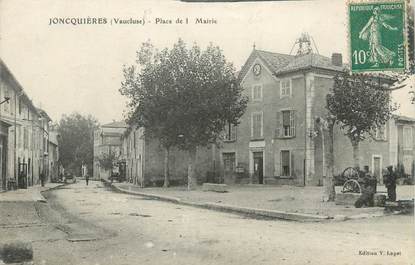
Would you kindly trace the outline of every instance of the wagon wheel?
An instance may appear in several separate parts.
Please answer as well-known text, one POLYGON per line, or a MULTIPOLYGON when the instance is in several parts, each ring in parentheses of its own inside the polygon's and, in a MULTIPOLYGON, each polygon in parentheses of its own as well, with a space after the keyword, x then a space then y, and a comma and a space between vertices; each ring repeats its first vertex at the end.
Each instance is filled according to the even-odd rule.
POLYGON ((343 178, 343 179, 347 180, 351 179, 355 179, 357 180, 359 176, 359 172, 355 169, 357 168, 351 167, 349 167, 345 169, 342 174, 343 178))
POLYGON ((360 185, 357 180, 353 179, 349 179, 344 183, 342 191, 344 193, 361 193, 361 189, 360 185))

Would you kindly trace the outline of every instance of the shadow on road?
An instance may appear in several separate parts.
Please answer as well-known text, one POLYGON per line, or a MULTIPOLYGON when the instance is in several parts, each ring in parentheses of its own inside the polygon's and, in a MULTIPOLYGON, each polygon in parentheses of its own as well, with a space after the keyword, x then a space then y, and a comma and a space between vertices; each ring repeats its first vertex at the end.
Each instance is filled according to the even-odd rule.
MULTIPOLYGON (((116 236, 116 232, 111 230, 105 229, 92 223, 88 222, 81 218, 68 212, 65 208, 60 205, 53 190, 42 192, 43 196, 47 199, 47 203, 37 202, 35 206, 36 211, 40 219, 44 222, 53 226, 67 234, 67 240, 72 242, 81 241, 89 241, 105 239, 116 236)), ((56 190, 63 189, 67 189, 69 188, 64 186, 56 189, 56 190)))

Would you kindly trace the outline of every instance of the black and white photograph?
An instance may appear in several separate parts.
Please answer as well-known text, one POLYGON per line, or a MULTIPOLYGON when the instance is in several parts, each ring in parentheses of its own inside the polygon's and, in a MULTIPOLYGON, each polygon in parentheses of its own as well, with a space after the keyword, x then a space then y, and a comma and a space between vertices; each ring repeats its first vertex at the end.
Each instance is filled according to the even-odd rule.
POLYGON ((207 1, 152 0, 0 0, 0 265, 102 265, 171 264, 346 265, 415 265, 415 119, 414 0, 207 1))

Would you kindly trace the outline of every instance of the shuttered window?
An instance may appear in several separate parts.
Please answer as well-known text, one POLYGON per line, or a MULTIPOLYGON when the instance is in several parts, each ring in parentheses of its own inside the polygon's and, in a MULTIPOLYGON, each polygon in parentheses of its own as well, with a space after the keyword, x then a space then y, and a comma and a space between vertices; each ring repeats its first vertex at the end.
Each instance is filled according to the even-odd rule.
POLYGON ((276 123, 275 138, 288 138, 295 137, 296 131, 296 111, 294 110, 283 110, 285 111, 281 111, 277 112, 276 117, 276 123))
POLYGON ((281 153, 281 175, 284 176, 290 176, 290 152, 287 150, 282 150, 281 153))
POLYGON ((291 95, 291 79, 284 79, 280 81, 280 98, 287 97, 291 95))
POLYGON ((251 126, 251 136, 255 139, 262 138, 263 136, 263 117, 262 112, 253 112, 255 113, 252 113, 251 121, 252 119, 251 126))
POLYGON ((412 150, 413 148, 413 141, 412 128, 410 127, 404 127, 403 130, 403 149, 406 150, 412 150))
POLYGON ((236 140, 237 134, 236 136, 237 130, 237 126, 236 126, 232 124, 228 123, 225 125, 224 136, 224 140, 227 141, 232 141, 236 140))
POLYGON ((258 84, 257 85, 253 85, 252 88, 252 100, 255 101, 261 101, 262 99, 262 85, 258 84))
POLYGON ((380 126, 376 128, 375 133, 375 139, 378 140, 384 140, 388 139, 386 137, 386 130, 385 125, 381 126, 380 126))

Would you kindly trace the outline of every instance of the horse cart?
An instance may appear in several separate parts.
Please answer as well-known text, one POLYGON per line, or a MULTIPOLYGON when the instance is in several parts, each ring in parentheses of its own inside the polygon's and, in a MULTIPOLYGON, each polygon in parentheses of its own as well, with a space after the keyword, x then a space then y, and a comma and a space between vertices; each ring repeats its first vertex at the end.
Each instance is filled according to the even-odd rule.
POLYGON ((342 173, 342 177, 345 181, 342 188, 342 193, 360 193, 362 192, 362 188, 363 180, 360 176, 359 172, 356 168, 352 167, 347 167, 342 173))

